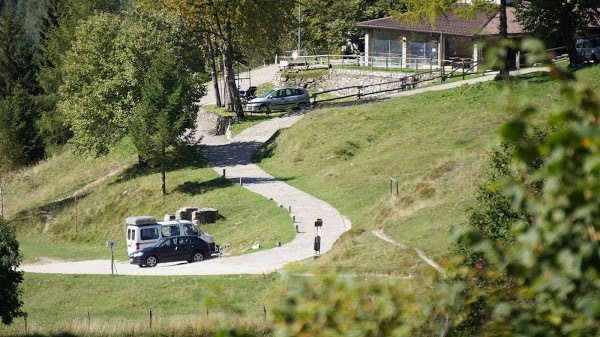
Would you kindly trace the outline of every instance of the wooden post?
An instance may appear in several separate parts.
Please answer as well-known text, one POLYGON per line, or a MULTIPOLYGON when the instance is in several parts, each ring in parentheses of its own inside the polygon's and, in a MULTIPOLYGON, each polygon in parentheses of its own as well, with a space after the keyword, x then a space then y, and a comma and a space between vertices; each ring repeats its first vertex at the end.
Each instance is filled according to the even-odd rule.
POLYGON ((267 313, 266 306, 263 305, 264 318, 264 322, 266 325, 267 317, 267 313))
POLYGON ((292 211, 292 206, 290 206, 288 208, 290 214, 292 211))
POLYGON ((244 185, 243 184, 242 179, 240 176, 239 181, 240 186, 244 185))
POLYGON ((396 188, 396 195, 399 196, 399 185, 398 180, 394 178, 390 178, 390 194, 393 194, 393 186, 395 182, 396 188))
POLYGON ((0 217, 3 217, 4 215, 4 205, 3 190, 2 183, 0 180, 0 217))
POLYGON ((24 316, 24 323, 25 331, 25 335, 28 335, 28 331, 27 318, 27 313, 25 313, 24 316))
POLYGON ((226 169, 224 169, 222 170, 223 174, 222 172, 222 177, 225 178, 226 176, 226 169))
POLYGON ((77 200, 77 195, 76 193, 74 198, 75 208, 75 231, 77 234, 78 230, 78 217, 77 200))
POLYGON ((152 310, 150 310, 149 313, 149 328, 152 329, 152 310))
MULTIPOLYGON (((113 247, 112 244, 110 248, 111 250, 111 275, 114 275, 114 254, 113 247)), ((89 317, 89 313, 88 311, 88 315, 89 317)))

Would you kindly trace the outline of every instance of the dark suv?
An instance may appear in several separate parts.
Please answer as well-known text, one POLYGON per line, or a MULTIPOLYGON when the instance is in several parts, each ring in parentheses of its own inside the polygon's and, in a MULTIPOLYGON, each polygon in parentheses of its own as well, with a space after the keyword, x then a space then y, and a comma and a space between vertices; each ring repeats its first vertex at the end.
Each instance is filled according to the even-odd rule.
POLYGON ((141 267, 154 267, 159 263, 179 261, 200 262, 211 256, 210 248, 208 243, 202 239, 196 236, 176 236, 162 239, 158 241, 151 246, 134 252, 129 255, 130 263, 139 265, 141 267))
POLYGON ((263 112, 267 113, 274 110, 303 109, 309 107, 310 103, 310 96, 304 88, 296 87, 284 87, 269 90, 261 95, 249 101, 246 106, 246 110, 253 112, 263 112))

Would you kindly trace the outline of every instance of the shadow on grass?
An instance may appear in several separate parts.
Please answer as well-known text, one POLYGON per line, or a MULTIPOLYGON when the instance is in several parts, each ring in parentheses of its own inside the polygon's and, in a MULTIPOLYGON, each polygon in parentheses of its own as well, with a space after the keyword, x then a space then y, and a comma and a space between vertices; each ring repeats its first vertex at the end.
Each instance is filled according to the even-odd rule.
POLYGON ((232 182, 225 178, 220 177, 208 181, 200 182, 186 182, 176 187, 173 191, 187 194, 193 196, 203 194, 213 190, 229 187, 233 185, 232 182))
POLYGON ((526 82, 540 84, 546 83, 552 81, 548 72, 540 71, 538 72, 530 73, 511 77, 511 81, 518 82, 526 82))
POLYGON ((277 138, 281 135, 281 130, 277 130, 270 139, 259 147, 252 155, 251 160, 254 163, 260 163, 263 159, 267 158, 271 158, 274 154, 277 146, 276 142, 277 138))
MULTIPOLYGON (((201 155, 199 146, 181 145, 171 149, 167 155, 167 166, 166 171, 171 172, 189 168, 204 168, 208 167, 208 161, 201 155)), ((142 163, 138 162, 122 172, 116 180, 109 185, 121 183, 151 174, 155 174, 160 172, 160 167, 157 165, 152 165, 148 163, 142 163)))

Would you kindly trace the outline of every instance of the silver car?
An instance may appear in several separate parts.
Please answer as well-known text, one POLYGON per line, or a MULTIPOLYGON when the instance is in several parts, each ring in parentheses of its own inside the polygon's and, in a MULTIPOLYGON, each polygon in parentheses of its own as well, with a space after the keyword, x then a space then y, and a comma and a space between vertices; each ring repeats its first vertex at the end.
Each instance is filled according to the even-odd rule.
POLYGON ((275 110, 304 109, 310 105, 310 96, 304 88, 296 87, 285 87, 279 88, 271 89, 259 96, 249 101, 246 106, 246 109, 251 112, 263 112, 268 113, 275 110))

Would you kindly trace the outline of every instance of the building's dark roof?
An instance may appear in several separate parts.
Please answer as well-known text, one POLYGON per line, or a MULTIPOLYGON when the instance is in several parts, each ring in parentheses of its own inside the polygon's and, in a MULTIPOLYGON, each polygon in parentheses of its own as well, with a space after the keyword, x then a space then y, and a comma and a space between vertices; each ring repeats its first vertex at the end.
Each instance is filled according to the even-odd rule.
MULTIPOLYGON (((394 17, 390 16, 378 19, 356 23, 358 28, 368 29, 391 30, 431 33, 441 33, 451 35, 464 36, 499 35, 499 14, 487 14, 483 12, 477 12, 474 18, 470 19, 461 18, 451 13, 437 18, 434 26, 429 23, 416 23, 401 22, 394 17)), ((520 24, 516 21, 514 8, 507 8, 508 30, 509 35, 518 35, 523 34, 523 30, 520 24)))

